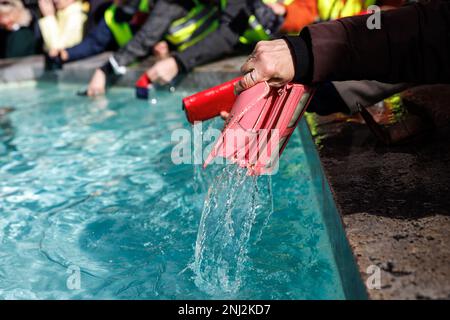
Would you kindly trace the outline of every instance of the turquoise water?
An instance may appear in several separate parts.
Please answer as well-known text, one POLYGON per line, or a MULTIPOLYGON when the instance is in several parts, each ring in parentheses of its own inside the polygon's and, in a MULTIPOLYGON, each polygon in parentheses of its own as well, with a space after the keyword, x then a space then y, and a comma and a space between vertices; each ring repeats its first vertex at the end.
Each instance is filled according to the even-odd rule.
MULTIPOLYGON (((344 291, 320 208, 319 197, 314 192, 312 174, 307 163, 299 132, 295 133, 282 158, 279 173, 271 178, 266 177, 256 180, 243 176, 234 168, 211 167, 204 171, 192 165, 174 165, 171 160, 172 143, 170 133, 177 128, 190 128, 180 107, 181 98, 188 92, 158 93, 156 104, 135 100, 131 89, 112 89, 106 97, 93 100, 75 96, 78 86, 25 83, 0 87, 0 106, 10 106, 15 110, 0 119, 0 299, 182 299, 234 298, 251 299, 344 299, 344 291), (234 234, 227 233, 228 217, 234 222, 234 234), (222 201, 229 201, 226 211, 222 201)), ((207 125, 220 127, 221 122, 217 120, 207 125)))

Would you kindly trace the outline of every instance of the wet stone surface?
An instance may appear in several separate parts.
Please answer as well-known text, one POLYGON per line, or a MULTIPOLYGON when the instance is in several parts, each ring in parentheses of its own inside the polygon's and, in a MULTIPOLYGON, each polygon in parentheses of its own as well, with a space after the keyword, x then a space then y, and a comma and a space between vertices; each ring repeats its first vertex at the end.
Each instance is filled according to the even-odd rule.
MULTIPOLYGON (((425 132, 396 146, 385 146, 378 142, 364 124, 352 122, 333 122, 328 118, 319 120, 318 136, 321 159, 344 221, 348 238, 355 254, 363 281, 368 280, 367 268, 372 265, 379 266, 381 277, 381 289, 368 289, 369 297, 373 299, 450 299, 450 147, 450 127, 447 125, 430 132, 425 132)), ((447 102, 443 102, 442 107, 448 109, 447 102)))

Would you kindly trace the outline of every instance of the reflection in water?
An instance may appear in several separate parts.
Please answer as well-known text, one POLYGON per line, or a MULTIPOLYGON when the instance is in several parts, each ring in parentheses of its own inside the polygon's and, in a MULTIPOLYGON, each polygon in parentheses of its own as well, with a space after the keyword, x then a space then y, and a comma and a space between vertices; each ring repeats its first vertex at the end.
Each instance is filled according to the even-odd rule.
POLYGON ((15 147, 11 143, 14 133, 9 116, 10 113, 14 111, 14 107, 2 106, 0 108, 0 155, 5 155, 11 151, 15 151, 15 147))

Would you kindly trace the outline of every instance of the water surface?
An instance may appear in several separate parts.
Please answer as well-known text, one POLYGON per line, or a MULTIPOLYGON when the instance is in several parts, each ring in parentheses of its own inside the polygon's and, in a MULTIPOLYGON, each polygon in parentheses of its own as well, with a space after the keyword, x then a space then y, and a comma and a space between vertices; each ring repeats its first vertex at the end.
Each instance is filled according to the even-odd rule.
MULTIPOLYGON (((261 179, 258 191, 254 192, 255 181, 244 179, 242 189, 235 187, 240 182, 222 170, 236 173, 234 169, 210 168, 204 171, 191 165, 174 165, 171 160, 172 143, 170 139, 172 130, 189 126, 180 107, 181 97, 188 93, 181 90, 174 93, 159 92, 156 104, 134 99, 132 89, 112 89, 105 98, 91 99, 75 96, 80 86, 25 83, 0 87, 0 106, 14 107, 14 111, 0 119, 0 299, 178 299, 231 298, 254 299, 343 299, 344 295, 312 180, 298 131, 293 137, 281 159, 280 171, 275 177, 261 179), (205 201, 215 194, 219 204, 200 229, 206 232, 204 261, 196 265, 196 246, 205 201), (245 244, 225 233, 224 208, 217 191, 225 200, 230 198, 236 233, 245 233, 245 244), (221 269, 215 263, 217 249, 228 253, 228 270, 236 279, 224 282, 214 275, 221 269), (244 251, 223 250, 218 239, 228 239, 244 251), (80 288, 72 290, 70 283, 73 270, 81 271, 80 288), (215 234, 211 231, 216 221, 222 224, 215 234), (226 193, 230 186, 234 186, 235 198, 226 193), (223 179, 216 180, 220 175, 232 179, 227 185, 223 179), (259 206, 253 208, 250 199, 259 206)), ((220 120, 211 125, 220 126, 220 120)))

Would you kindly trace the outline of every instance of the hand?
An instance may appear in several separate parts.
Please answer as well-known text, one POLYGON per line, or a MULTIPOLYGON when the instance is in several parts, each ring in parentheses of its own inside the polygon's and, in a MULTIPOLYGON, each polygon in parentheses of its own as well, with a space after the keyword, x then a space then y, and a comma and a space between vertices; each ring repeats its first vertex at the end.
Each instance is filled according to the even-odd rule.
POLYGON ((65 62, 69 60, 69 56, 68 52, 64 49, 62 50, 60 50, 59 55, 62 61, 65 62))
POLYGON ((235 88, 236 93, 239 93, 255 85, 260 82, 267 81, 269 85, 276 87, 280 87, 292 81, 295 75, 295 70, 293 58, 289 47, 286 41, 281 39, 282 40, 264 41, 258 42, 253 52, 241 68, 241 72, 245 75, 240 81, 236 83, 235 88))
POLYGON ((152 82, 157 83, 163 85, 167 84, 175 78, 179 71, 178 65, 176 61, 173 57, 169 57, 171 58, 166 58, 156 63, 147 71, 147 75, 152 82))
POLYGON ((50 49, 48 53, 48 56, 52 58, 55 58, 59 56, 60 54, 60 50, 56 49, 50 49))
POLYGON ((38 1, 39 7, 41 12, 44 17, 49 16, 55 15, 55 8, 52 0, 40 0, 38 1))
POLYGON ((104 72, 100 69, 97 69, 92 77, 88 87, 87 94, 90 97, 102 95, 105 93, 106 87, 106 76, 104 72))
POLYGON ((163 59, 169 57, 169 47, 167 42, 165 41, 161 41, 154 45, 153 50, 153 55, 158 59, 163 59))
POLYGON ((69 55, 67 51, 63 49, 61 50, 55 49, 51 49, 48 53, 49 57, 51 58, 55 58, 59 57, 60 58, 62 62, 66 62, 69 58, 69 55))
POLYGON ((223 120, 227 121, 229 117, 230 114, 226 111, 222 111, 220 112, 220 116, 223 120))
POLYGON ((275 14, 281 16, 285 16, 286 14, 286 7, 282 4, 278 3, 274 3, 272 4, 265 4, 269 7, 270 7, 275 14))

